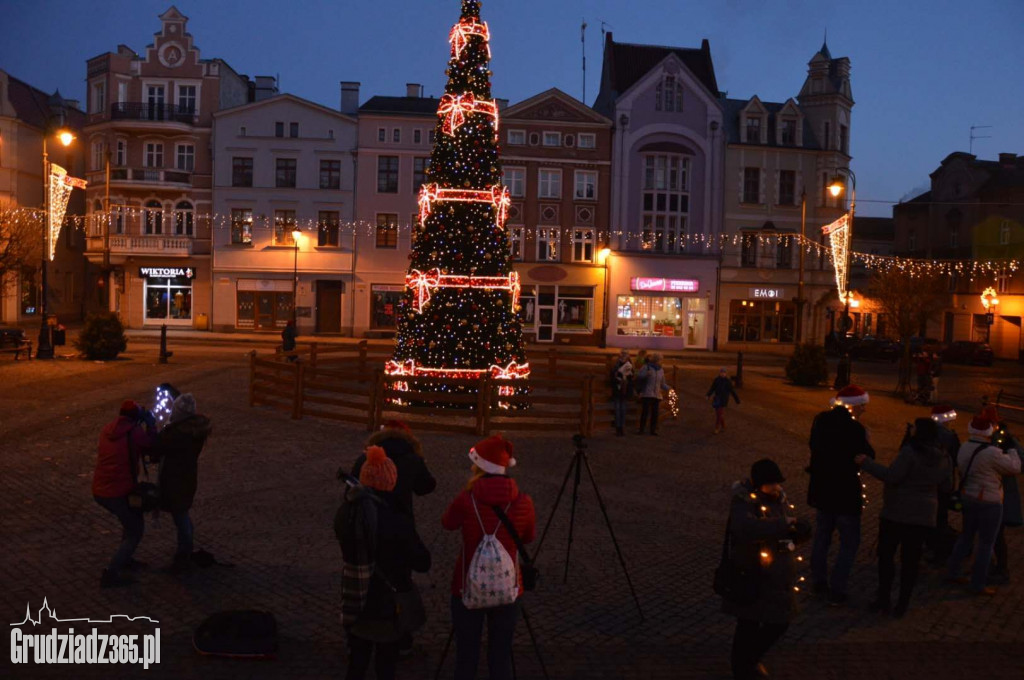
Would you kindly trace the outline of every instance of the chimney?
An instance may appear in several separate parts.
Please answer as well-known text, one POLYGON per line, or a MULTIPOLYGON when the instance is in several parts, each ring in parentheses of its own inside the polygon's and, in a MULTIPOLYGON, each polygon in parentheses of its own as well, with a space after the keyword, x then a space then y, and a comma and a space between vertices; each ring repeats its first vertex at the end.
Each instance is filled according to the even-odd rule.
POLYGON ((509 104, 509 100, 506 98, 495 98, 495 101, 500 112, 507 108, 509 104))
POLYGON ((270 76, 255 76, 255 96, 254 101, 262 101, 278 94, 277 78, 270 76))
POLYGON ((1017 161, 1017 154, 1013 153, 999 153, 999 164, 1004 168, 1015 168, 1017 161))
POLYGON ((349 115, 357 115, 359 106, 359 94, 360 82, 350 81, 340 81, 340 87, 341 93, 340 112, 349 115))
POLYGON ((421 84, 413 83, 406 83, 406 97, 411 98, 423 98, 423 87, 421 84))

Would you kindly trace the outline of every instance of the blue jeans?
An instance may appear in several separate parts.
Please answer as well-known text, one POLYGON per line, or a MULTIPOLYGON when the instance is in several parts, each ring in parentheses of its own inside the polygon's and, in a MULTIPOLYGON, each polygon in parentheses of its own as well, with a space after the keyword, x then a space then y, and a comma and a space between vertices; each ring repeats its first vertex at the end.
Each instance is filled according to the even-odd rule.
POLYGON ((172 517, 177 530, 177 546, 176 557, 188 557, 192 554, 194 545, 193 540, 194 528, 189 516, 188 510, 177 512, 172 512, 172 517))
POLYGON ((141 510, 132 508, 129 505, 127 496, 110 498, 94 496, 94 500, 104 508, 116 516, 122 526, 122 536, 120 544, 109 564, 108 569, 114 572, 119 572, 125 568, 132 557, 144 534, 144 518, 141 510))
POLYGON ((614 409, 614 424, 617 429, 623 429, 625 426, 625 420, 628 403, 626 399, 623 399, 613 399, 614 409))
POLYGON ((1002 519, 1003 507, 1001 503, 987 503, 964 499, 962 532, 954 547, 948 565, 948 577, 953 578, 959 577, 962 564, 972 549, 976 533, 978 541, 969 587, 973 591, 981 591, 985 587, 992 556, 993 549, 1002 519))
POLYGON ((485 609, 468 610, 463 604, 459 596, 451 596, 452 619, 456 640, 456 657, 455 680, 476 680, 483 625, 486 617, 488 628, 488 641, 487 660, 490 680, 512 680, 512 646, 515 628, 519 612, 518 603, 514 603, 485 609))
POLYGON ((814 585, 827 584, 833 594, 842 595, 847 594, 847 584, 860 543, 860 535, 861 515, 853 515, 828 513, 818 510, 816 517, 816 526, 812 549, 811 564, 812 577, 814 585), (833 533, 839 531, 839 550, 830 581, 828 577, 828 553, 833 533))

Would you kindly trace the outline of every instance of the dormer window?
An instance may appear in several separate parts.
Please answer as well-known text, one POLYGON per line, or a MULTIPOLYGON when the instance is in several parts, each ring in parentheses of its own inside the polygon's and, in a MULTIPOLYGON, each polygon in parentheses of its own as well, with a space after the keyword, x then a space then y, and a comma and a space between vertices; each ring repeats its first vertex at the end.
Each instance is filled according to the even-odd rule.
POLYGON ((758 117, 748 117, 746 120, 746 126, 745 141, 748 143, 753 143, 757 144, 761 143, 761 119, 758 117))
POLYGON ((796 146, 796 120, 792 119, 783 119, 781 122, 781 145, 786 146, 796 146))
POLYGON ((655 95, 655 110, 659 111, 674 112, 682 112, 683 108, 683 92, 682 83, 677 80, 675 76, 667 75, 657 84, 655 95))

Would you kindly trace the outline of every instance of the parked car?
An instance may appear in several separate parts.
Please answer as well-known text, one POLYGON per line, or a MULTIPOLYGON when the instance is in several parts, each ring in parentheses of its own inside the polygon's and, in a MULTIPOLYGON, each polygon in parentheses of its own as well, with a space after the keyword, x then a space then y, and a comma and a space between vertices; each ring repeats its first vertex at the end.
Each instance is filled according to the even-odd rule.
POLYGON ((919 336, 912 336, 909 341, 911 355, 915 355, 923 351, 932 354, 941 354, 947 347, 943 342, 933 338, 927 338, 919 336))
POLYGON ((900 345, 893 341, 883 338, 878 338, 874 336, 865 336, 850 349, 851 359, 857 359, 878 360, 894 362, 897 361, 900 355, 900 345))
POLYGON ((945 362, 954 363, 979 364, 989 366, 993 365, 994 354, 991 348, 987 343, 971 341, 955 341, 941 353, 941 357, 945 362))

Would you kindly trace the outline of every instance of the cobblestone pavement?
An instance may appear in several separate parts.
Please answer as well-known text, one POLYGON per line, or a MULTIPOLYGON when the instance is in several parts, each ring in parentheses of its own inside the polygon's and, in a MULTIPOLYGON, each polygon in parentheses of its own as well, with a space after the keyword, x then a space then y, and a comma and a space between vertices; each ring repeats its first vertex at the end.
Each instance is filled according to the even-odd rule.
MULTIPOLYGON (((13 623, 46 600, 64 618, 115 614, 148 615, 161 621, 162 663, 147 671, 117 667, 12 667, 5 653, 3 677, 320 678, 342 676, 346 653, 339 623, 339 551, 330 525, 340 497, 334 471, 357 456, 367 433, 348 426, 246 407, 244 348, 179 347, 170 365, 154 365, 152 347, 137 346, 124 360, 102 364, 86 362, 0 362, 0 538, 0 608, 13 623), (154 385, 165 380, 196 394, 200 409, 213 417, 214 431, 201 460, 201 484, 193 514, 198 545, 230 564, 175 577, 160 572, 174 549, 174 529, 166 517, 148 526, 137 557, 153 565, 131 588, 101 592, 97 577, 120 537, 116 522, 89 497, 97 434, 126 396, 150 403, 154 385), (276 614, 282 640, 275 661, 234 661, 197 656, 191 649, 191 631, 211 612, 235 608, 264 608, 276 614)), ((739 405, 728 408, 728 431, 714 436, 710 409, 702 396, 715 370, 695 364, 685 369, 680 420, 666 422, 660 437, 614 438, 606 428, 590 441, 589 458, 643 608, 639 619, 591 488, 581 487, 568 581, 562 582, 569 514, 564 498, 540 557, 543 585, 524 599, 551 678, 728 678, 727 656, 734 621, 722 614, 709 582, 718 557, 730 485, 760 456, 773 456, 782 466, 791 498, 804 515, 806 440, 812 416, 826 406, 831 391, 786 385, 777 362, 750 361, 739 405)), ((869 505, 848 608, 830 609, 807 596, 802 614, 767 660, 775 678, 964 678, 1024 678, 1024 571, 1016 567, 1013 583, 991 599, 971 599, 943 584, 938 571, 925 570, 908 616, 900 621, 877 618, 864 610, 875 583, 873 559, 881 485, 868 480, 869 505)), ((431 678, 449 632, 448 585, 458 540, 439 526, 440 513, 467 478, 469 436, 424 435, 425 454, 440 483, 437 492, 416 502, 420 532, 436 558, 431 574, 418 578, 432 619, 417 637, 417 655, 400 667, 400 678, 431 678)), ((568 436, 519 436, 516 476, 536 501, 540 523, 547 519, 572 452, 568 436)), ((883 394, 892 383, 884 368, 857 367, 859 378, 874 390, 865 421, 883 461, 893 458, 905 421, 924 412, 883 394)), ((947 380, 968 407, 979 386, 1014 377, 1013 368, 947 370, 947 380)), ((515 657, 519 678, 542 677, 524 625, 518 626, 515 657)), ((1010 553, 1024 560, 1024 530, 1009 532, 1010 553)))

